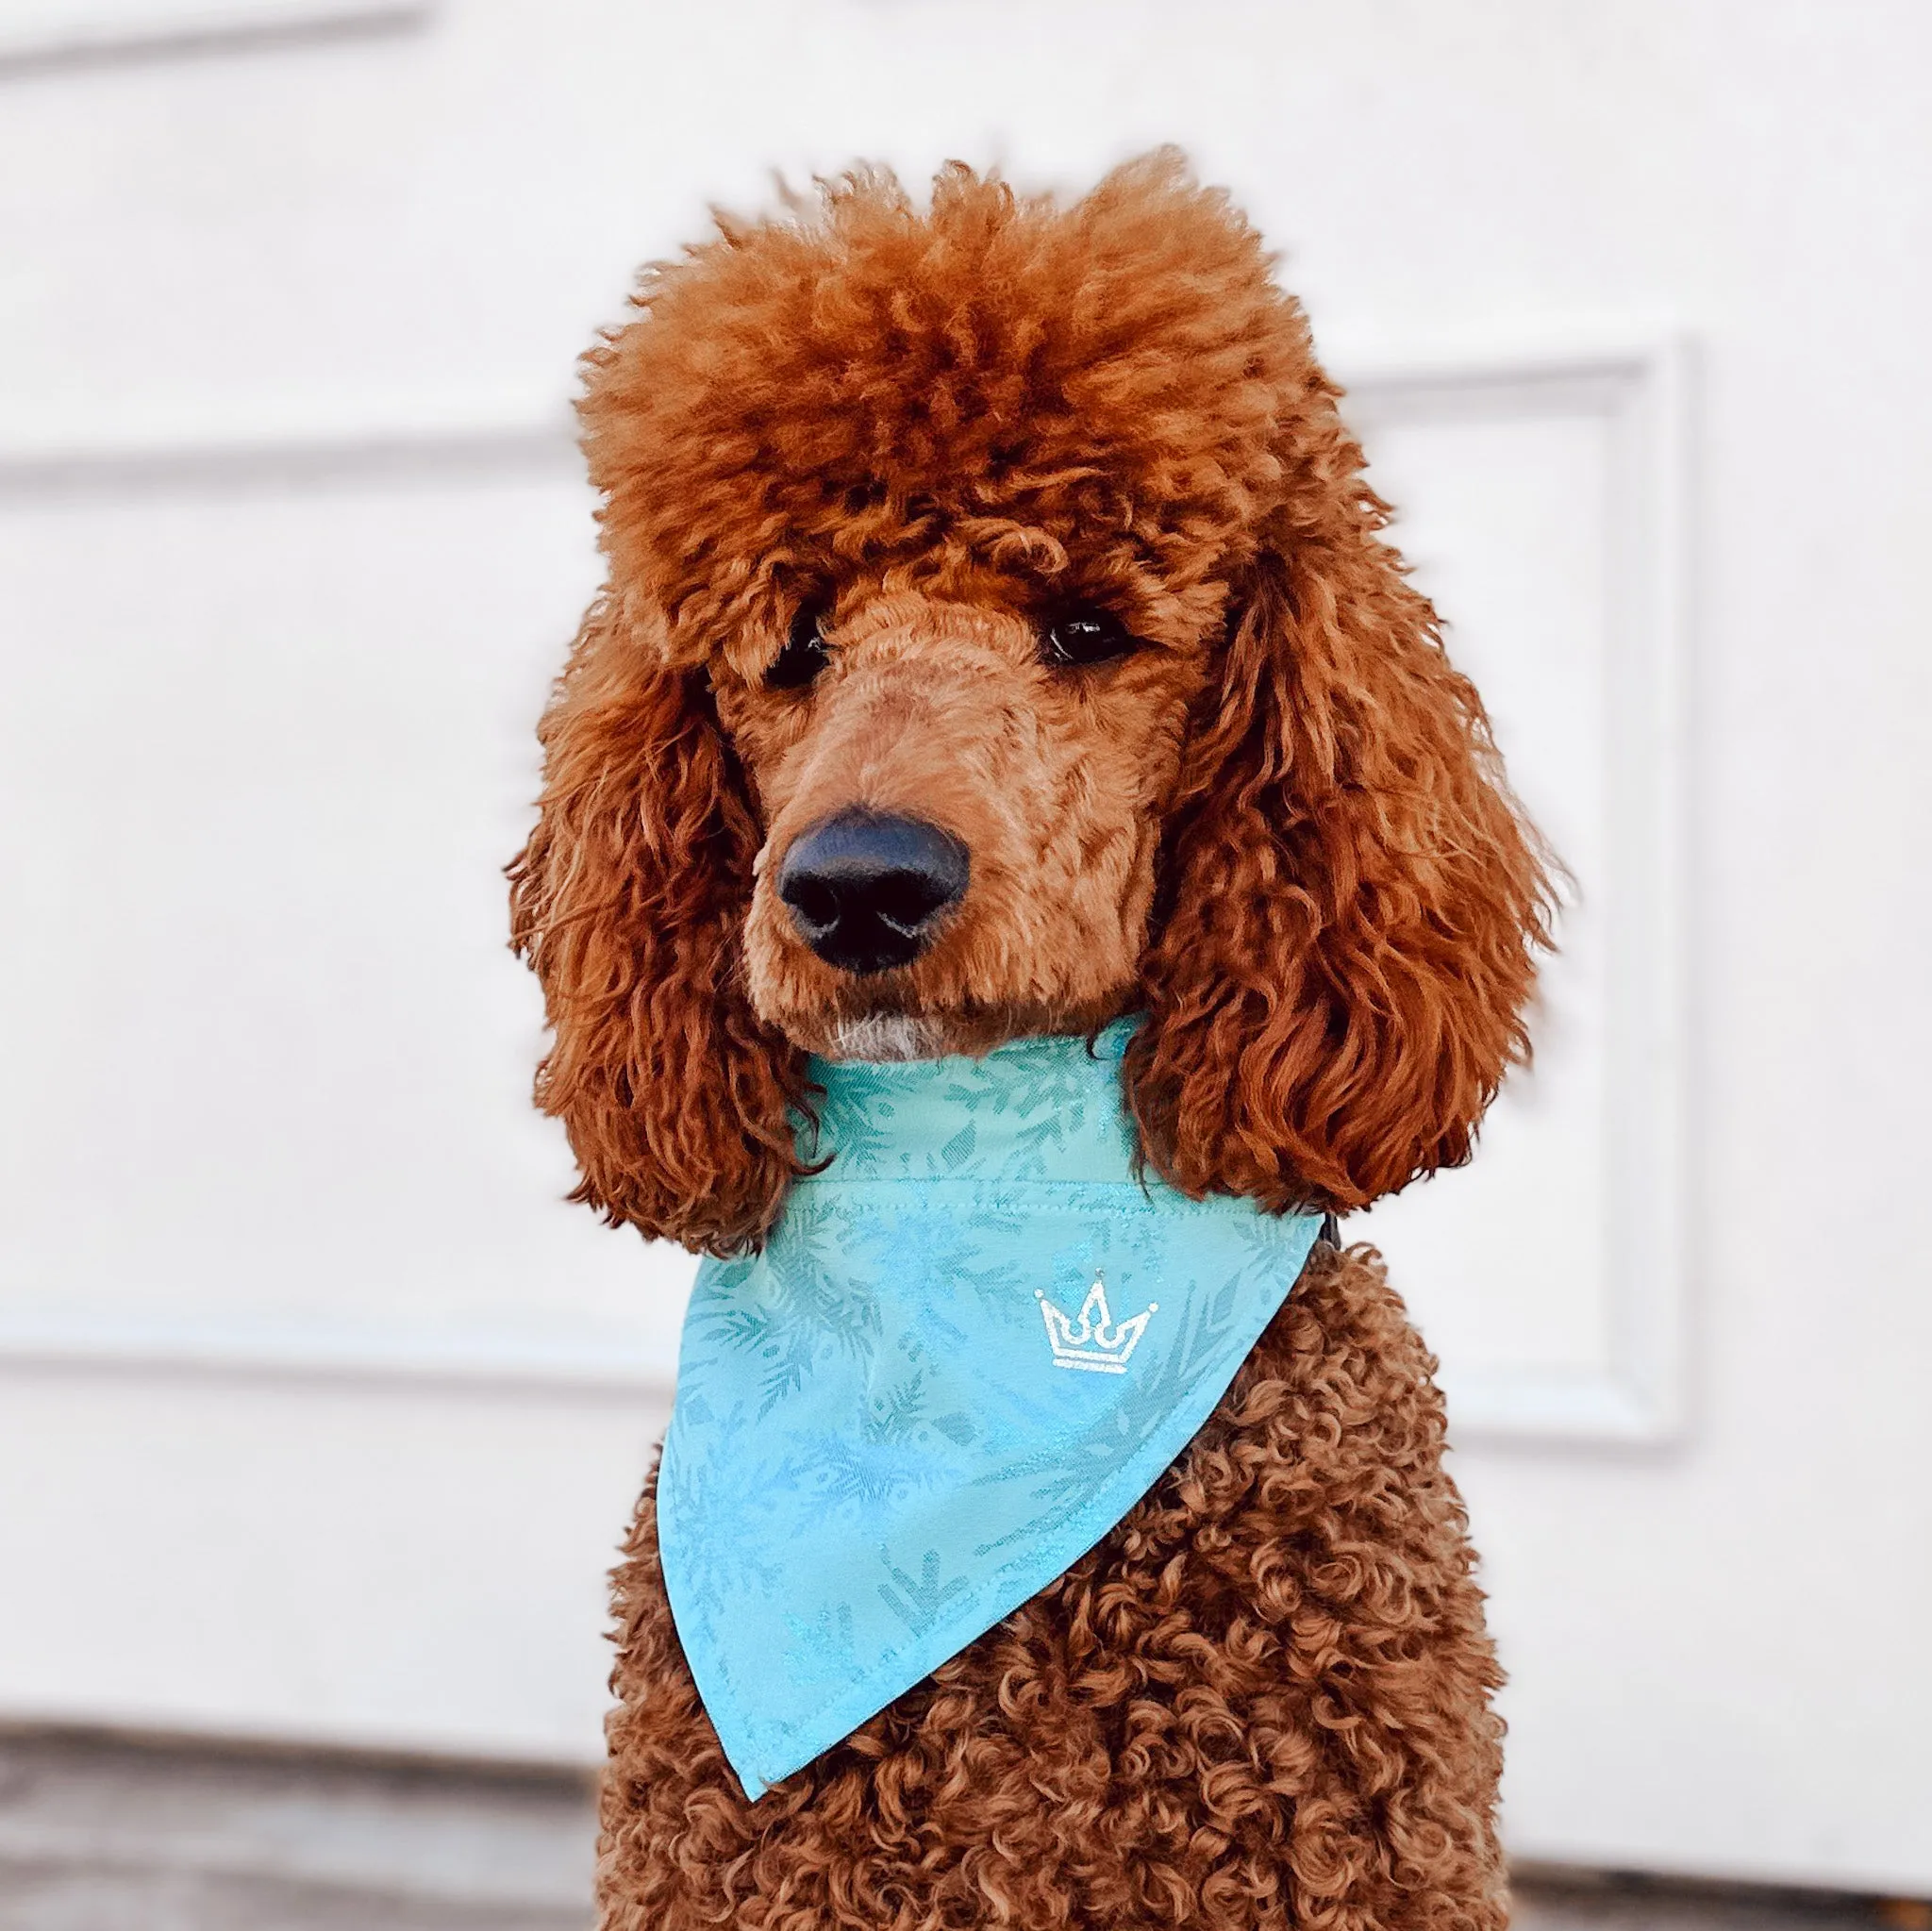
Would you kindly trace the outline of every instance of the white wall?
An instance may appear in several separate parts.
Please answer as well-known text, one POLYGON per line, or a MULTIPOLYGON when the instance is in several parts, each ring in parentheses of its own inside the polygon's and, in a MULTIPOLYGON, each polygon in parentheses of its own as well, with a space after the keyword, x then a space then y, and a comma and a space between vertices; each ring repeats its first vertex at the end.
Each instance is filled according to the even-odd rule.
POLYGON ((67 60, 0 34, 0 896, 12 919, 0 981, 0 1710, 558 1759, 594 1754, 603 1669, 597 1583, 657 1426, 683 1266, 561 1206, 566 1153, 524 1104, 538 1007, 502 944, 499 880, 536 782, 528 726, 592 575, 587 507, 558 422, 573 356, 618 308, 634 262, 698 231, 707 200, 758 201, 768 175, 882 154, 913 177, 951 152, 1073 185, 1136 147, 1176 137, 1262 221, 1341 366, 1413 541, 1585 887, 1567 978, 1579 1050, 1553 1049, 1486 1166, 1432 1188, 1388 1236, 1445 1359, 1511 1688, 1510 1837, 1526 1856, 1932 1889, 1931 1674, 1915 1634, 1932 1592, 1924 1090, 1928 700, 1918 528, 1932 489, 1932 390, 1923 367, 1932 148, 1920 96, 1932 21, 1921 7, 1609 0, 1596 7, 860 0, 747 0, 687 8, 451 0, 240 44, 67 60))

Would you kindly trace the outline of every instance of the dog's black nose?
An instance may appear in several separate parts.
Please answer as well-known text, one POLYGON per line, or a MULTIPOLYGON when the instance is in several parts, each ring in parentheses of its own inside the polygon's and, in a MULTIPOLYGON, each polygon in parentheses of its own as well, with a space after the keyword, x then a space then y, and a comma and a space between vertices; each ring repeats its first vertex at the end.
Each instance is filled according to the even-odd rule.
POLYGON ((908 963, 926 947, 942 914, 965 895, 971 867, 966 846, 950 833, 922 820, 856 808, 839 812, 809 828, 792 842, 780 867, 776 888, 802 936, 824 960, 856 975, 877 973, 908 963))

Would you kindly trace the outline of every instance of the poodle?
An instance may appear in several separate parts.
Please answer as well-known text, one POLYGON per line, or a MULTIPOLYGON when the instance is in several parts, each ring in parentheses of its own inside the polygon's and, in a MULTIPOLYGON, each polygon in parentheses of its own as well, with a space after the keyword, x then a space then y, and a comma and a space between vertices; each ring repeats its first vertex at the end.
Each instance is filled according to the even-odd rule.
POLYGON ((1527 1046, 1524 1017, 1550 923, 1550 860, 1507 788, 1479 695, 1445 656, 1432 606, 1408 581, 1302 315, 1248 221, 1163 149, 1068 204, 951 163, 921 206, 887 172, 862 169, 643 272, 633 318, 587 355, 580 417, 608 569, 541 724, 546 773, 538 824, 511 869, 514 941, 540 977, 554 1035, 536 1093, 570 1134, 585 1201, 610 1220, 713 1256, 757 1256, 824 1158, 814 1130, 824 1066, 982 1057, 1017 1040, 1090 1040, 1126 1018, 1117 1087, 1142 1181, 1187 1202, 1231 1196, 1260 1217, 1331 1216, 1205 1423, 1096 1544, 849 1734, 754 1799, 728 1762, 673 1620, 652 1476, 614 1579, 618 1655, 602 1803, 600 1907, 606 1931, 927 1931, 968 1926, 1499 1930, 1508 1907, 1495 1829, 1500 1686, 1426 1350, 1370 1246, 1339 1244, 1332 1219, 1468 1157, 1483 1111, 1527 1046))

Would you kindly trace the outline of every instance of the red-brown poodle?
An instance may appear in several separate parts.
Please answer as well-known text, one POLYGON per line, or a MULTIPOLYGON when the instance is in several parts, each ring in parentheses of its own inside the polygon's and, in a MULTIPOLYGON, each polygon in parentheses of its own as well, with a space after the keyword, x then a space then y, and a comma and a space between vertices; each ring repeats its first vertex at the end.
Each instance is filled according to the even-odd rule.
MULTIPOLYGON (((1245 219, 1167 152, 1121 169, 1071 207, 949 166, 923 210, 884 173, 855 173, 808 209, 741 224, 643 276, 636 318, 591 351, 581 413, 608 570, 545 718, 541 819, 512 870, 515 940, 541 976, 556 1038, 537 1090, 572 1137, 585 1200, 617 1222, 718 1255, 757 1248, 803 1168, 792 1123, 810 1107, 807 1055, 880 1059, 967 1052, 1141 1012, 1122 1073, 1145 1166, 1187 1195, 1241 1194, 1270 1211, 1357 1208, 1469 1154, 1479 1118, 1525 1044, 1523 1019, 1550 903, 1540 848, 1507 790, 1479 697, 1445 657, 1431 605, 1409 585, 1302 318, 1245 219), (802 834, 858 819, 938 829, 931 891, 844 917, 780 876, 802 834)), ((938 1931, 938 1927, 1501 1927, 1507 1905, 1494 1831, 1498 1685, 1428 1357, 1371 1248, 1322 1244, 1205 1428, 1135 1508, 1067 1573, 820 1758, 747 1803, 695 1692, 667 1606, 649 1489, 616 1578, 620 1653, 603 1808, 602 1923, 624 1931, 938 1931)))

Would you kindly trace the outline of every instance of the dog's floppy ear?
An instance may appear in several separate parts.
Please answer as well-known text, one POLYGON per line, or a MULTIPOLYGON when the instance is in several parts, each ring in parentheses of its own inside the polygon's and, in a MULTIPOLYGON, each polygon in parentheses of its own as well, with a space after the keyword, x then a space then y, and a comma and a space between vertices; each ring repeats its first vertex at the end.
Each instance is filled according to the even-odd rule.
POLYGON ((1476 1125, 1509 1065, 1527 1057, 1524 1015, 1551 905, 1541 845, 1508 793, 1480 699, 1443 653, 1434 613, 1378 534, 1388 511, 1359 480, 1360 454, 1331 418, 1332 447, 1304 506, 1285 505, 1235 589, 1224 660, 1197 715, 1162 866, 1163 921, 1147 954, 1143 995, 1149 1019, 1132 1044, 1125 1072, 1144 1149, 1154 1166, 1190 1193, 1239 1192, 1277 1209, 1312 1204, 1353 1209, 1471 1154, 1476 1125))
POLYGON ((536 1080, 539 1105, 564 1122, 582 1174, 573 1197, 598 1207, 608 1219, 704 1250, 727 1254, 755 1244, 773 1222, 796 1169, 787 1106, 804 1092, 804 1063, 794 1048, 755 1018, 741 987, 738 942, 760 837, 734 759, 715 722, 702 672, 667 666, 647 635, 608 594, 591 608, 541 726, 546 771, 539 822, 510 870, 513 943, 540 976, 555 1038, 536 1080))

